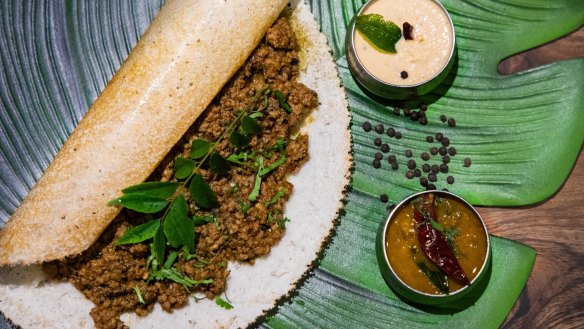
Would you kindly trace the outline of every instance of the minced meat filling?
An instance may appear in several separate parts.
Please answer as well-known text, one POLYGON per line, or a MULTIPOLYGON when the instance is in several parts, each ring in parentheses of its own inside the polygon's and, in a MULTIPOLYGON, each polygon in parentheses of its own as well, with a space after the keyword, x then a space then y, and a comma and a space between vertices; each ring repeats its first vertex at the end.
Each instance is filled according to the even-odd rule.
MULTIPOLYGON (((264 40, 254 51, 248 60, 152 175, 149 181, 174 181, 174 159, 178 156, 188 156, 192 139, 217 140, 236 116, 237 111, 249 104, 254 95, 265 86, 282 94, 291 110, 289 114, 277 97, 269 96, 267 107, 257 121, 261 127, 261 133, 251 136, 250 150, 270 150, 280 139, 285 141, 286 161, 263 178, 259 197, 254 203, 247 200, 254 187, 257 170, 243 166, 232 166, 228 174, 220 176, 203 167, 200 172, 217 196, 220 206, 212 211, 204 211, 197 208, 186 192, 190 216, 212 215, 214 221, 196 227, 196 257, 190 260, 178 257, 175 267, 193 280, 213 279, 213 283, 196 285, 189 292, 180 284, 167 280, 147 281, 149 276, 148 259, 151 253, 149 243, 115 246, 115 242, 125 231, 150 219, 143 215, 125 209, 88 251, 78 257, 58 263, 46 264, 45 269, 72 283, 96 305, 90 312, 97 328, 126 328, 119 318, 122 313, 132 311, 141 316, 148 314, 157 302, 168 312, 187 304, 191 293, 199 292, 210 298, 220 295, 226 288, 229 261, 241 261, 253 264, 256 258, 268 254, 272 248, 283 236, 287 219, 283 216, 284 206, 294 187, 286 180, 287 175, 296 171, 308 157, 308 137, 303 134, 291 139, 308 113, 318 105, 317 94, 296 80, 299 73, 298 42, 292 28, 286 18, 281 18, 268 31, 264 40), (139 299, 136 288, 140 293, 143 303, 139 299)), ((222 140, 215 149, 224 157, 234 152, 228 140, 222 140)), ((277 161, 278 155, 265 157, 265 167, 277 161)))

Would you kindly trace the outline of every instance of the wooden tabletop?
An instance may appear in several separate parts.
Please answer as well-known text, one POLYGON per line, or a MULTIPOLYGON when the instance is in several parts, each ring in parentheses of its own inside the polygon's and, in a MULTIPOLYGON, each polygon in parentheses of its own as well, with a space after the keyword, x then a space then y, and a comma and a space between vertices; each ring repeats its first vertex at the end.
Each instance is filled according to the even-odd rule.
MULTIPOLYGON (((584 152, 581 151, 577 162, 568 180, 556 195, 542 203, 531 207, 511 208, 483 208, 479 210, 493 234, 522 242, 536 249, 537 255, 535 265, 527 284, 514 308, 502 328, 584 328, 584 152)), ((500 70, 506 73, 514 72, 568 58, 584 57, 584 26, 581 29, 557 41, 510 58, 501 63, 500 70)))

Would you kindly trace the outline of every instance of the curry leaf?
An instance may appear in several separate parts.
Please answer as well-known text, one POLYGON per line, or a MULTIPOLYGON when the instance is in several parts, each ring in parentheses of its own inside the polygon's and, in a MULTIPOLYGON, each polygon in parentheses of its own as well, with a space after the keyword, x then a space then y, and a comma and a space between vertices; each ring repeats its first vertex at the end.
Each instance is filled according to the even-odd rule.
POLYGON ((209 161, 209 165, 210 169, 217 173, 221 175, 226 175, 229 171, 231 167, 230 163, 218 153, 215 152, 210 155, 209 161))
POLYGON ((197 174, 192 177, 189 189, 190 191, 191 197, 195 202, 199 206, 203 208, 210 209, 217 207, 219 205, 217 197, 215 193, 201 175, 197 174))
POLYGON ((232 145, 238 148, 243 148, 249 145, 250 141, 250 138, 234 130, 230 136, 230 141, 232 145))
POLYGON ((151 246, 151 252, 154 256, 157 262, 157 264, 162 264, 164 263, 164 259, 166 247, 166 240, 164 232, 162 227, 159 227, 154 237, 153 242, 151 246))
POLYGON ((184 194, 179 194, 170 207, 168 213, 165 217, 163 224, 163 229, 167 240, 172 247, 179 248, 185 245, 189 250, 193 251, 194 247, 194 241, 195 235, 193 222, 187 217, 188 207, 184 194))
POLYGON ((190 278, 175 268, 165 268, 154 272, 150 274, 150 277, 156 280, 160 280, 167 279, 173 281, 182 285, 188 289, 200 284, 209 284, 213 283, 213 279, 195 280, 190 278))
POLYGON ((181 157, 177 157, 175 160, 174 165, 174 174, 177 179, 184 179, 188 177, 192 172, 196 165, 195 161, 181 157))
POLYGON ((179 185, 179 183, 169 182, 146 182, 123 189, 122 191, 125 195, 136 194, 144 195, 166 199, 172 196, 175 192, 179 185))
POLYGON ((138 243, 153 238, 160 226, 160 220, 153 220, 129 229, 116 241, 116 245, 120 245, 138 243))
POLYGON ((245 116, 242 120, 241 125, 242 128, 245 133, 250 134, 258 134, 261 132, 261 128, 257 121, 253 119, 249 116, 245 116))
POLYGON ((227 310, 229 310, 233 309, 233 305, 227 301, 222 299, 220 296, 217 296, 215 299, 215 303, 221 307, 227 310))
POLYGON ((391 21, 385 20, 383 16, 378 14, 370 14, 368 15, 363 15, 355 17, 355 26, 358 32, 370 43, 375 47, 385 52, 396 53, 395 45, 400 39, 402 35, 399 27, 391 21))
POLYGON ((108 202, 108 206, 122 206, 135 211, 143 213, 154 213, 158 212, 162 210, 167 206, 168 202, 167 200, 159 197, 155 197, 146 195, 136 194, 130 194, 112 200, 108 202))
POLYGON ((202 139, 196 139, 192 141, 191 148, 190 157, 193 159, 199 159, 204 157, 210 150, 212 146, 212 145, 209 141, 202 139))

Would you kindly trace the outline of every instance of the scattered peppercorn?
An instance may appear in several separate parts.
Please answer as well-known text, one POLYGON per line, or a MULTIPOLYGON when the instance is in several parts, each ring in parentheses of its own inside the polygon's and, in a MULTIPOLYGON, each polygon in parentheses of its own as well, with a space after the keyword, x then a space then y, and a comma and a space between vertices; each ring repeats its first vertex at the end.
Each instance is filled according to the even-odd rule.
POLYGON ((396 106, 395 106, 393 110, 393 113, 398 116, 400 115, 400 108, 396 106))
POLYGON ((381 147, 382 142, 381 138, 375 138, 374 141, 374 145, 379 147, 380 145, 381 147))
POLYGON ((380 148, 380 150, 384 153, 388 153, 390 150, 390 148, 388 144, 382 144, 380 148))
POLYGON ((437 181, 437 177, 435 173, 432 173, 428 174, 428 180, 431 182, 435 182, 437 181))
POLYGON ((383 203, 387 203, 389 199, 388 198, 387 194, 381 194, 380 197, 380 201, 383 203))
POLYGON ((433 136, 428 136, 427 135, 426 140, 428 143, 433 143, 434 139, 433 136))
POLYGON ((441 159, 443 159, 443 163, 446 164, 448 164, 450 161, 450 156, 446 155, 441 159))
POLYGON ((398 171, 399 165, 396 163, 398 162, 392 162, 391 165, 392 170, 396 171, 397 169, 398 171))
POLYGON ((446 188, 443 188, 442 191, 444 191, 448 192, 450 191, 446 188))
POLYGON ((405 152, 405 155, 408 157, 412 157, 413 155, 413 153, 411 149, 407 149, 405 152))
POLYGON ((410 116, 411 120, 416 121, 418 121, 420 117, 420 116, 418 111, 412 111, 412 112, 410 116))
POLYGON ((422 152, 421 154, 421 158, 425 161, 428 161, 430 159, 430 155, 426 152, 422 152))
POLYGON ((431 168, 432 173, 436 174, 437 173, 441 170, 440 169, 438 165, 432 165, 431 168))
POLYGON ((455 119, 453 118, 449 118, 448 121, 448 126, 453 127, 457 126, 456 125, 455 119))
POLYGON ((374 159, 372 163, 372 164, 375 169, 379 169, 381 167, 381 163, 379 159, 374 159))
POLYGON ((427 112, 428 107, 425 103, 421 103, 419 106, 419 108, 420 110, 425 112, 426 110, 427 112))
POLYGON ((416 168, 415 170, 414 168, 414 175, 415 177, 419 177, 421 176, 421 172, 420 169, 416 168))
POLYGON ((448 152, 446 147, 442 146, 444 147, 439 148, 439 154, 443 156, 445 156, 447 153, 448 152))
POLYGON ((435 137, 437 141, 441 141, 443 138, 444 137, 442 133, 437 133, 435 136, 435 137))
POLYGON ((409 117, 411 114, 411 109, 410 109, 407 107, 405 107, 403 111, 404 111, 404 115, 407 117, 409 117))
POLYGON ((383 159, 383 155, 379 152, 377 152, 374 156, 374 158, 378 160, 382 160, 383 159))
POLYGON ((404 22, 403 25, 403 31, 404 39, 407 40, 412 40, 414 39, 412 34, 413 30, 413 26, 407 22, 404 22))
POLYGON ((464 167, 470 167, 471 165, 471 159, 469 158, 465 158, 464 161, 464 167))
POLYGON ((448 137, 444 137, 441 142, 443 146, 448 147, 450 145, 450 141, 448 137))
POLYGON ((413 160, 408 160, 407 165, 409 169, 413 169, 416 168, 416 162, 413 160))
POLYGON ((420 119, 420 123, 423 125, 426 125, 428 122, 428 120, 426 116, 422 116, 420 119))
POLYGON ((398 131, 398 132, 395 133, 395 138, 399 140, 400 139, 402 138, 402 133, 398 131))
POLYGON ((429 164, 425 163, 427 164, 424 164, 422 167, 423 172, 427 173, 430 172, 431 168, 429 164))
POLYGON ((408 77, 408 73, 406 71, 402 71, 400 74, 400 77, 403 79, 407 79, 408 77))
POLYGON ((370 132, 372 130, 372 126, 370 122, 364 122, 362 126, 363 130, 366 132, 370 132))
POLYGON ((447 183, 449 184, 453 184, 454 182, 454 177, 452 176, 448 176, 447 179, 447 183))
POLYGON ((385 130, 383 125, 382 124, 378 124, 375 128, 375 130, 378 134, 382 134, 385 130))
POLYGON ((388 162, 391 163, 395 163, 396 161, 396 156, 394 155, 390 155, 388 158, 388 162))
POLYGON ((455 148, 454 147, 450 147, 448 150, 448 154, 451 156, 455 156, 457 152, 455 148))
POLYGON ((441 116, 440 114, 440 118, 441 122, 446 122, 447 120, 447 119, 446 115, 442 114, 441 116))
POLYGON ((432 147, 429 149, 431 154, 434 155, 438 154, 438 147, 432 147))
POLYGON ((445 164, 441 164, 440 167, 440 172, 444 173, 448 173, 449 169, 449 167, 445 164))
POLYGON ((419 181, 420 181, 421 186, 426 187, 428 185, 428 181, 426 177, 420 177, 419 181))
POLYGON ((414 178, 414 174, 412 170, 408 170, 405 175, 407 177, 405 178, 412 179, 414 178))
POLYGON ((436 186, 433 184, 428 184, 427 186, 427 190, 436 190, 436 186))
POLYGON ((390 137, 394 137, 395 135, 395 129, 390 127, 390 128, 387 129, 387 135, 390 137))

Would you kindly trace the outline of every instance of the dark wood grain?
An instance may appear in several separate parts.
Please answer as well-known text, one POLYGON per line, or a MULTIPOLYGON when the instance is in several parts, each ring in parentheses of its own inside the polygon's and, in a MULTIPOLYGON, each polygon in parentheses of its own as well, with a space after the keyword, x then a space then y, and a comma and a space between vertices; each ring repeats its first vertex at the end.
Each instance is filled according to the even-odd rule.
MULTIPOLYGON (((537 252, 536 262, 527 285, 503 326, 505 328, 584 328, 584 152, 581 152, 578 160, 568 180, 557 194, 543 203, 531 207, 515 208, 483 208, 479 210, 493 234, 523 242, 535 248, 537 252)), ((510 73, 568 58, 584 57, 584 27, 579 30, 557 41, 512 57, 502 62, 499 68, 502 73, 510 73)), ((584 74, 584 72, 575 72, 575 74, 584 74)))

